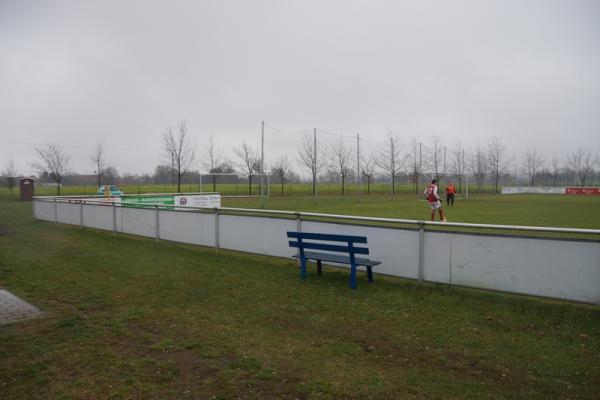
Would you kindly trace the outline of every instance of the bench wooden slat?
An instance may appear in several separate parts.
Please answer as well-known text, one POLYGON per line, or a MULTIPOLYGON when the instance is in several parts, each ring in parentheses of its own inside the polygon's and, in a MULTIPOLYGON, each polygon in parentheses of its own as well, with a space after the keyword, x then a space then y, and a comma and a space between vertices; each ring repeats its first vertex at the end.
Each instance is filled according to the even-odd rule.
POLYGON ((288 231, 287 234, 287 238, 299 238, 313 240, 336 241, 342 242, 363 243, 367 243, 367 238, 363 236, 340 235, 332 234, 309 233, 288 231))
MULTIPOLYGON (((327 251, 342 252, 349 253, 351 252, 357 254, 369 254, 369 248, 352 247, 341 245, 335 245, 323 243, 308 242, 302 241, 301 246, 306 249, 322 250, 327 251)), ((289 241, 289 246, 292 247, 299 248, 300 246, 299 242, 289 241)))
MULTIPOLYGON (((308 251, 304 253, 305 258, 315 260, 319 259, 326 262, 330 262, 346 264, 351 264, 350 257, 348 256, 336 255, 324 253, 312 252, 308 251)), ((359 258, 355 258, 355 262, 357 266, 373 266, 381 264, 381 262, 363 258, 359 258)), ((291 256, 294 258, 301 258, 299 254, 291 256)))

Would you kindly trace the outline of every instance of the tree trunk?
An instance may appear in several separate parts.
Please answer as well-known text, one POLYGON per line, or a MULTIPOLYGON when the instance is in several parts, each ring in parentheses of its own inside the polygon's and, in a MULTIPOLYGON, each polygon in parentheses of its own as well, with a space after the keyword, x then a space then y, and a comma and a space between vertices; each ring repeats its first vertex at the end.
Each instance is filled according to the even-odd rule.
POLYGON ((249 178, 249 196, 251 196, 251 188, 252 180, 252 176, 250 173, 249 178))

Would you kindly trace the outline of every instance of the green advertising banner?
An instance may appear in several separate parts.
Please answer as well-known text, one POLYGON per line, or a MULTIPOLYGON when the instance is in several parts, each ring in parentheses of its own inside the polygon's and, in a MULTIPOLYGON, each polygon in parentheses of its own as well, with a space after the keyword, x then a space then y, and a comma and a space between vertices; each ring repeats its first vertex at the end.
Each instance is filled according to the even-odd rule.
POLYGON ((173 195, 131 195, 127 196, 121 196, 121 203, 123 207, 140 208, 146 207, 149 205, 159 204, 157 205, 173 206, 175 201, 173 195))

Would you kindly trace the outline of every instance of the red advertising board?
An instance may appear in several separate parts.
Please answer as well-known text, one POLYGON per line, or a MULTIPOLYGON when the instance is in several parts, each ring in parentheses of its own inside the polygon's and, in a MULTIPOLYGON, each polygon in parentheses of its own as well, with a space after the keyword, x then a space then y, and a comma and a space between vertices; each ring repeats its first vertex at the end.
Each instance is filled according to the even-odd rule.
POLYGON ((588 195, 600 195, 600 188, 596 187, 594 188, 568 187, 566 189, 566 194, 588 195))

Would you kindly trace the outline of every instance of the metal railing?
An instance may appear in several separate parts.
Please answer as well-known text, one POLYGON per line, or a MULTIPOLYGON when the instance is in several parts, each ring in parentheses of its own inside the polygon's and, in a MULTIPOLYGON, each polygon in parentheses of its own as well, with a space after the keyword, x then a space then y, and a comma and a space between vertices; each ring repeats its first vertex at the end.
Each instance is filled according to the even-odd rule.
MULTIPOLYGON (((277 215, 288 216, 294 218, 306 217, 329 220, 349 220, 367 222, 400 224, 405 225, 413 225, 418 228, 428 226, 465 228, 510 231, 537 232, 563 233, 574 234, 600 235, 600 229, 565 228, 556 227, 488 224, 455 222, 445 222, 375 217, 295 211, 241 208, 231 207, 210 208, 182 205, 165 205, 146 203, 135 203, 135 208, 144 208, 162 210, 194 211, 218 214, 222 212, 233 214, 239 213, 244 215, 251 214, 267 216, 277 215)), ((102 196, 90 196, 86 197, 80 196, 35 196, 34 201, 51 201, 57 203, 76 203, 123 207, 131 207, 131 205, 124 206, 119 202, 98 199, 102 196)))

